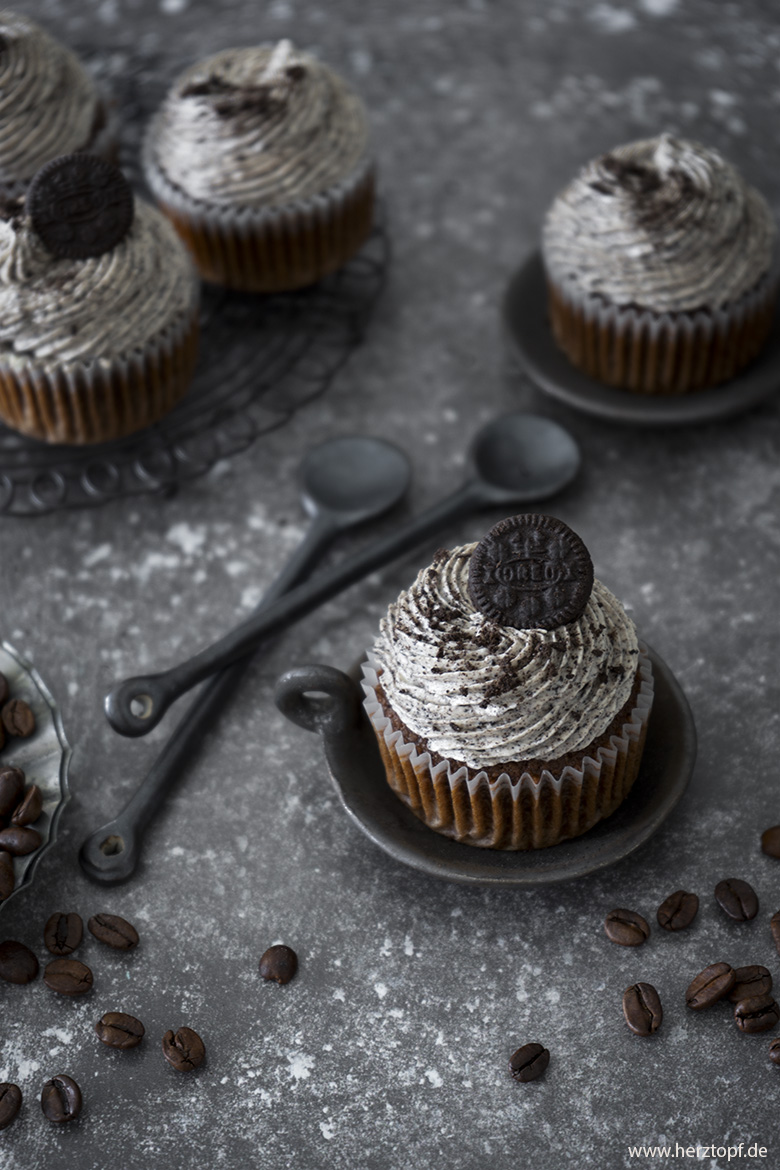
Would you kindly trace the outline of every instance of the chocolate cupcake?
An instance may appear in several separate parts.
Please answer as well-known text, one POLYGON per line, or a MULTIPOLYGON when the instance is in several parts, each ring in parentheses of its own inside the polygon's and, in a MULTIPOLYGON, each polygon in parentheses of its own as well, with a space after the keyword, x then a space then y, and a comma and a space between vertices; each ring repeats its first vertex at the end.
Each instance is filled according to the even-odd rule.
POLYGON ((113 160, 116 153, 116 124, 105 100, 74 54, 25 16, 3 9, 0 13, 0 197, 14 197, 22 193, 38 170, 49 161, 66 153, 88 151, 113 160))
POLYGON ((0 206, 0 421, 29 436, 51 442, 84 444, 119 438, 160 419, 186 391, 194 365, 197 345, 199 284, 188 255, 168 221, 150 204, 135 198, 119 169, 91 155, 75 154, 51 161, 33 180, 25 198, 0 206))
POLYGON ((543 229, 543 255, 548 285, 550 321, 555 339, 575 366, 602 383, 648 394, 680 394, 711 386, 731 378, 758 354, 770 332, 777 292, 774 220, 765 200, 716 151, 665 134, 619 147, 586 165, 550 206, 543 229))
POLYGON ((585 545, 560 520, 535 514, 513 517, 496 526, 482 542, 441 552, 389 609, 364 670, 365 707, 377 737, 389 784, 401 799, 427 826, 460 842, 484 847, 515 850, 545 847, 582 834, 621 805, 638 773, 653 696, 651 662, 621 604, 594 575, 585 545))
POLYGON ((241 291, 274 292, 309 285, 344 264, 363 244, 373 224, 374 168, 370 153, 367 118, 361 101, 332 70, 284 41, 275 46, 226 50, 193 66, 178 78, 150 126, 144 144, 144 170, 155 197, 188 247, 203 278, 241 291))

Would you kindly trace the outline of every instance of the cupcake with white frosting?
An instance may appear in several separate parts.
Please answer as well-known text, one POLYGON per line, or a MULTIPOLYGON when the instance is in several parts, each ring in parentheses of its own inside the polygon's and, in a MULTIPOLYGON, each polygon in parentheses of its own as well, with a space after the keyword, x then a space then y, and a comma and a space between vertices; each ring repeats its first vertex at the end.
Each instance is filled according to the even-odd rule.
POLYGON ((550 321, 557 342, 576 366, 603 383, 649 394, 679 394, 711 386, 731 378, 758 354, 771 329, 777 292, 775 256, 776 226, 766 201, 714 150, 664 134, 617 148, 587 164, 554 201, 545 219, 542 250, 548 285, 550 321))
POLYGON ((573 532, 553 517, 523 514, 498 524, 482 542, 442 551, 388 610, 364 669, 365 707, 376 734, 389 784, 409 808, 431 828, 464 843, 490 848, 523 849, 546 847, 579 835, 616 809, 629 793, 639 767, 653 696, 652 669, 633 624, 614 595, 594 577, 586 548, 573 532))
POLYGON ((116 128, 107 103, 75 55, 25 16, 3 9, 0 13, 0 193, 9 198, 22 193, 32 178, 44 164, 65 153, 88 151, 112 160, 116 152, 116 128))
POLYGON ((374 201, 374 172, 365 107, 355 93, 328 67, 284 41, 276 45, 225 50, 191 67, 178 78, 151 123, 144 144, 145 174, 155 197, 190 250, 203 279, 244 291, 273 292, 306 286, 342 266, 360 247, 371 230, 374 201))

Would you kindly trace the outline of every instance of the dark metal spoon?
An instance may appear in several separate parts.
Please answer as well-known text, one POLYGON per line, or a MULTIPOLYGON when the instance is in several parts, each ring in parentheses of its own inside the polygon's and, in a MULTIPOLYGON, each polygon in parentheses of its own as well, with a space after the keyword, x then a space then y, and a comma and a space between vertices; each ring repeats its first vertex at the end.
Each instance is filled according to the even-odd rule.
POLYGON ((478 509, 540 500, 551 496, 569 483, 580 466, 579 448, 570 434, 554 421, 542 417, 518 412, 491 421, 476 436, 471 452, 474 473, 457 491, 396 529, 392 534, 318 575, 315 580, 297 587, 262 613, 248 618, 218 641, 176 667, 160 674, 133 677, 117 685, 105 698, 105 713, 114 730, 128 736, 143 736, 156 725, 172 702, 201 680, 246 653, 267 634, 280 632, 305 614, 455 520, 478 509))
MULTIPOLYGON (((344 437, 318 445, 305 457, 301 469, 303 506, 312 519, 306 536, 253 613, 257 615, 308 574, 340 532, 383 514, 403 498, 411 478, 408 459, 398 448, 382 440, 365 437, 344 437)), ((176 776, 181 774, 213 720, 244 673, 251 654, 221 670, 201 690, 131 800, 114 820, 102 826, 84 841, 78 857, 87 876, 104 883, 118 883, 132 876, 139 859, 143 834, 176 776)))

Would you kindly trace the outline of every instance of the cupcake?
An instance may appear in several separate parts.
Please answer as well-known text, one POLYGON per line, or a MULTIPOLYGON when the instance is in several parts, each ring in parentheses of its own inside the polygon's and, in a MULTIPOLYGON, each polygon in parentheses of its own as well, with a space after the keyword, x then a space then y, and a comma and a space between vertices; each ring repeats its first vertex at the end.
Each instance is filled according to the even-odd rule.
POLYGON ((112 160, 116 152, 116 132, 106 102, 74 54, 26 17, 4 9, 0 13, 0 196, 13 197, 23 192, 32 178, 44 164, 66 153, 89 151, 112 160))
POLYGON ((144 144, 144 170, 155 197, 188 247, 203 278, 238 290, 273 293, 312 284, 350 259, 369 235, 373 219, 374 177, 365 110, 360 100, 332 70, 284 41, 275 46, 225 50, 190 68, 179 77, 150 125, 144 144))
POLYGON ((34 178, 24 199, 0 204, 0 420, 23 434, 50 442, 84 444, 119 438, 154 422, 171 409, 187 388, 194 365, 197 344, 199 284, 188 255, 168 221, 148 203, 135 199, 120 170, 92 155, 74 154, 50 162, 34 178))
POLYGON ((533 514, 512 517, 493 528, 483 541, 441 552, 389 609, 364 669, 365 708, 376 734, 388 782, 399 797, 428 827, 463 843, 490 848, 521 850, 545 847, 582 834, 621 805, 638 773, 653 696, 651 662, 620 602, 594 575, 590 557, 580 538, 556 518, 533 514))
POLYGON ((732 377, 758 354, 771 329, 777 290, 774 256, 776 229, 768 204, 716 151, 664 134, 620 147, 587 164, 554 201, 545 219, 542 249, 548 289, 549 316, 555 340, 574 365, 601 383, 647 394, 680 394, 712 386, 732 377))

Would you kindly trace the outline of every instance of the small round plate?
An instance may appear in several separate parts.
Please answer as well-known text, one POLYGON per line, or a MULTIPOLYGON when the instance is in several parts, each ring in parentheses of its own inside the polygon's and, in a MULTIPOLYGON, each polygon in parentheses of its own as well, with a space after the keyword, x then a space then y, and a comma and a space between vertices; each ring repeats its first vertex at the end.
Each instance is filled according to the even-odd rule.
POLYGON ((774 328, 766 345, 756 360, 735 378, 719 386, 680 395, 649 396, 604 385, 586 375, 573 366, 554 340, 547 316, 547 293, 541 253, 535 250, 511 278, 504 297, 503 308, 504 325, 513 349, 539 388, 573 408, 611 421, 639 426, 674 426, 701 423, 727 418, 746 411, 775 393, 780 387, 780 300, 777 309, 774 328))
POLYGON ((655 696, 640 771, 628 798, 616 812, 579 837, 545 849, 526 851, 501 851, 461 844, 433 831, 416 818, 388 786, 372 727, 364 714, 356 728, 323 737, 328 767, 341 801, 353 822, 377 845, 396 860, 435 877, 468 884, 537 887, 580 877, 613 864, 636 850, 662 825, 682 796, 692 775, 696 754, 696 732, 691 710, 677 680, 662 659, 648 646, 653 667, 655 696))
POLYGON ((34 713, 36 725, 34 733, 28 739, 8 739, 0 754, 0 765, 15 765, 23 770, 28 784, 36 783, 41 791, 43 803, 41 817, 32 825, 42 836, 42 845, 34 853, 14 858, 15 887, 13 893, 0 906, 4 906, 22 888, 31 882, 40 859, 56 838, 60 815, 68 798, 68 771, 71 749, 66 739, 57 705, 35 669, 9 644, 4 641, 0 643, 0 671, 7 678, 11 696, 26 701, 34 713))

